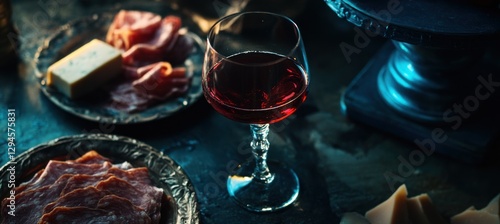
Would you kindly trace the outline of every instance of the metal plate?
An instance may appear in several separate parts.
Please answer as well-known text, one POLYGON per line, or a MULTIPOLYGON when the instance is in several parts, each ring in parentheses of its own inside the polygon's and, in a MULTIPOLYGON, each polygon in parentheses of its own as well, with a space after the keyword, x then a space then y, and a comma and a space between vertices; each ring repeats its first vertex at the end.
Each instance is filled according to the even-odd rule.
POLYGON ((10 162, 0 168, 0 177, 2 181, 0 182, 1 198, 7 198, 11 189, 8 186, 8 181, 10 177, 9 167, 15 166, 15 176, 16 186, 30 179, 36 172, 45 167, 49 160, 68 160, 77 158, 90 150, 94 150, 106 157, 111 159, 113 163, 118 163, 127 161, 135 167, 147 167, 152 181, 155 186, 163 189, 167 197, 174 199, 162 201, 162 214, 161 223, 190 224, 199 223, 199 219, 197 199, 194 189, 188 177, 179 165, 173 160, 152 147, 139 141, 126 137, 113 135, 95 134, 89 135, 81 135, 62 137, 32 148, 21 154, 13 160, 16 163, 10 162))
MULTIPOLYGON (((50 65, 72 52, 91 40, 95 38, 104 40, 108 28, 114 18, 115 12, 105 12, 76 20, 63 26, 56 32, 45 40, 43 45, 39 48, 34 58, 36 75, 39 79, 42 91, 48 98, 53 103, 64 110, 79 117, 92 121, 116 124, 130 124, 151 121, 167 117, 180 111, 190 106, 202 96, 201 77, 204 49, 204 43, 200 37, 191 31, 187 34, 194 39, 194 47, 192 52, 183 64, 187 69, 187 75, 191 76, 191 84, 186 94, 176 98, 168 99, 145 110, 133 113, 117 110, 107 106, 105 100, 106 90, 99 90, 82 99, 74 100, 67 97, 55 89, 46 85, 46 71, 50 65)), ((163 13, 162 16, 171 15, 163 13)), ((190 24, 188 20, 184 24, 190 24)), ((181 17, 184 23, 185 18, 181 17)))

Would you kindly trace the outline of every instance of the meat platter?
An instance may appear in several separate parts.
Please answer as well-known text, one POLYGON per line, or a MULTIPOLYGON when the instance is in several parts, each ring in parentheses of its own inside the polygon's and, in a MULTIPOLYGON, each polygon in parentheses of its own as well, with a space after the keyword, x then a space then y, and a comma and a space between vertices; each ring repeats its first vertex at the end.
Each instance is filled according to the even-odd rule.
MULTIPOLYGON (((85 134, 72 136, 62 137, 34 147, 21 154, 13 160, 16 163, 8 163, 4 166, 0 168, 0 177, 5 181, 9 178, 13 165, 15 168, 15 179, 17 185, 27 182, 49 163, 52 162, 74 160, 91 151, 94 151, 116 163, 125 163, 129 164, 133 167, 143 167, 147 168, 152 185, 157 188, 161 189, 168 200, 162 200, 161 207, 161 218, 160 223, 199 223, 198 209, 195 191, 189 179, 180 166, 171 159, 152 147, 146 144, 130 138, 121 136, 100 134, 85 134)), ((8 198, 11 189, 7 186, 7 181, 0 182, 1 198, 8 198)))
MULTIPOLYGON (((201 79, 201 73, 203 58, 204 44, 201 38, 196 34, 195 30, 189 27, 185 27, 187 31, 186 36, 193 40, 193 47, 191 52, 185 61, 181 63, 186 70, 186 74, 189 78, 191 83, 185 93, 174 98, 166 100, 140 111, 131 113, 125 111, 115 110, 106 106, 106 102, 103 102, 103 93, 98 91, 92 95, 83 99, 75 100, 69 98, 47 85, 46 72, 51 64, 69 54, 76 49, 92 39, 106 39, 106 33, 117 12, 104 12, 75 20, 61 27, 52 35, 47 38, 37 52, 35 56, 35 65, 36 75, 40 82, 41 91, 47 96, 49 100, 59 107, 68 112, 84 119, 98 122, 118 124, 129 124, 146 122, 168 117, 187 108, 197 101, 202 96, 201 79)), ((183 24, 189 24, 186 18, 183 24)))

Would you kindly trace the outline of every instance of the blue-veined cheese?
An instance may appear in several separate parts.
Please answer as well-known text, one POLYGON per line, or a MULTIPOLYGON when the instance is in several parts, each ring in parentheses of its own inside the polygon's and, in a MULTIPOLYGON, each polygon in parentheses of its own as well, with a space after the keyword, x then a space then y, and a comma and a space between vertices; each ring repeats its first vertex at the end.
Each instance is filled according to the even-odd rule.
POLYGON ((94 39, 55 63, 48 68, 47 75, 47 85, 54 87, 65 95, 73 99, 80 97, 89 93, 118 75, 122 69, 122 62, 121 51, 98 39, 94 39))

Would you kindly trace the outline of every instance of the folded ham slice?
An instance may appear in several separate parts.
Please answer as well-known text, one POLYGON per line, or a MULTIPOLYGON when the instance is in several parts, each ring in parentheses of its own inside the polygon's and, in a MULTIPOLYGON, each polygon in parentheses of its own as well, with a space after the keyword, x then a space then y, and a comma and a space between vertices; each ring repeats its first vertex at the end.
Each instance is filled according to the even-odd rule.
POLYGON ((110 92, 113 103, 112 107, 125 111, 132 112, 142 110, 149 106, 161 101, 184 94, 188 91, 191 78, 186 75, 186 69, 183 67, 172 68, 171 64, 167 62, 160 62, 142 67, 135 70, 130 69, 128 75, 138 77, 134 80, 126 81, 114 87, 110 92))
POLYGON ((176 94, 182 94, 186 92, 190 79, 186 77, 186 70, 184 67, 174 68, 171 67, 170 63, 163 62, 155 63, 155 66, 139 79, 134 81, 132 85, 136 91, 140 94, 145 95, 153 99, 162 100, 166 99, 176 94))
POLYGON ((162 18, 158 15, 150 12, 138 11, 130 11, 122 10, 116 14, 114 19, 108 30, 106 37, 106 42, 118 49, 127 50, 136 44, 148 41, 156 35, 157 31, 160 26, 162 18))
POLYGON ((124 64, 131 66, 139 67, 160 61, 162 61, 167 53, 167 52, 171 51, 175 44, 179 35, 178 32, 181 26, 181 19, 176 16, 167 16, 162 20, 161 25, 156 32, 153 38, 147 41, 136 44, 122 54, 124 64))

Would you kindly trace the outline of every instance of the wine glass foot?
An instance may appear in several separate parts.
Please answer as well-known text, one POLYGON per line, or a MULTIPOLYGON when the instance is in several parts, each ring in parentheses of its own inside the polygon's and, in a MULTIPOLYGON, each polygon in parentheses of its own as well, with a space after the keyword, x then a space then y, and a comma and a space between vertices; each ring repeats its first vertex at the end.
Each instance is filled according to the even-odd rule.
POLYGON ((267 183, 252 177, 254 170, 254 162, 249 162, 240 166, 240 167, 234 174, 229 176, 227 182, 227 186, 229 194, 239 205, 251 211, 258 212, 272 212, 286 207, 294 202, 298 196, 300 187, 298 177, 292 169, 286 167, 280 163, 268 161, 269 169, 273 173, 273 178, 267 183))

